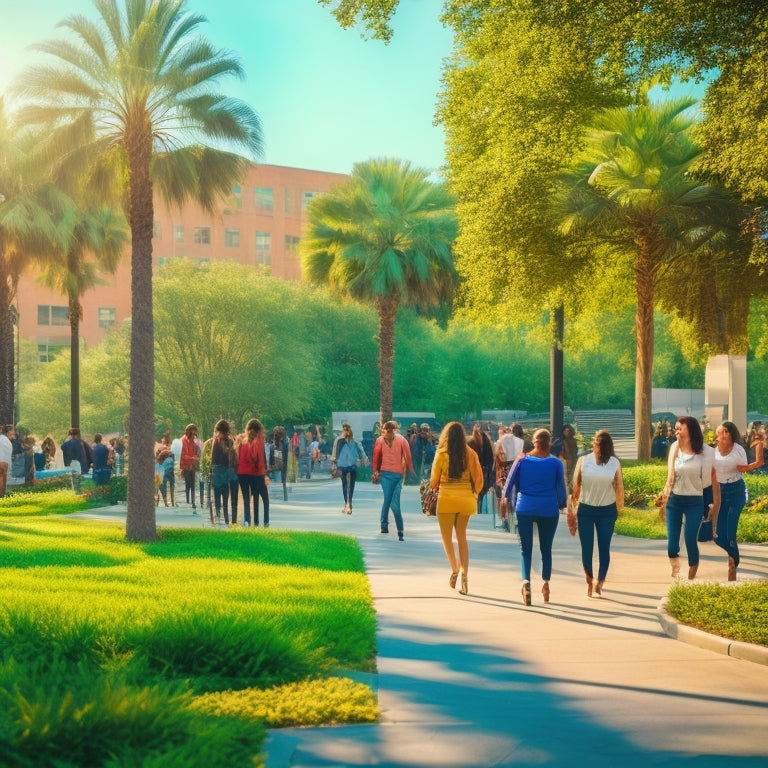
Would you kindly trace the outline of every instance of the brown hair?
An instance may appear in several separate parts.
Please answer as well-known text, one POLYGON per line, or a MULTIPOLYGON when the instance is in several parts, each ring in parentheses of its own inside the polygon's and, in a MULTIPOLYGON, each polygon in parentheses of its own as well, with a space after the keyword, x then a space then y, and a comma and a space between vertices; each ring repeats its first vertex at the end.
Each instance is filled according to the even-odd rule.
POLYGON ((459 421, 454 421, 446 424, 441 433, 439 444, 449 456, 449 462, 448 477, 454 479, 460 479, 467 465, 467 441, 464 427, 459 421))
POLYGON ((614 446, 611 434, 608 430, 603 429, 598 431, 595 435, 594 439, 598 446, 599 452, 599 463, 603 465, 607 464, 611 457, 616 455, 615 454, 614 446))

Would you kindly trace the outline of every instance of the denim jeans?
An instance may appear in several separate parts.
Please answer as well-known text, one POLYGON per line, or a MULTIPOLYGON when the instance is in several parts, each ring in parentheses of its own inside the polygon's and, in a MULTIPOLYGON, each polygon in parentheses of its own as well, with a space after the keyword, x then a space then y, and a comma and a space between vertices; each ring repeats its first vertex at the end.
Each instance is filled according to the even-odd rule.
POLYGON ((689 566, 695 566, 699 564, 698 532, 703 517, 704 505, 702 496, 685 496, 672 493, 669 497, 666 508, 666 525, 668 537, 668 557, 673 558, 679 556, 680 546, 680 537, 684 522, 684 536, 689 566))
POLYGON ((397 530, 399 534, 403 532, 403 520, 401 512, 400 499, 403 477, 401 473, 381 471, 380 476, 381 485, 384 496, 383 504, 381 510, 380 522, 382 531, 388 531, 389 511, 391 508, 396 524, 397 530))
POLYGON ((586 576, 593 578, 593 554, 595 535, 596 533, 597 539, 599 564, 598 569, 598 580, 602 582, 606 577, 610 562, 610 545, 617 516, 617 508, 615 503, 604 506, 596 506, 580 503, 578 507, 577 519, 578 523, 578 532, 582 554, 582 563, 586 576))
POLYGON ((559 516, 548 516, 517 514, 518 531, 520 539, 522 574, 523 581, 530 581, 532 561, 533 535, 533 524, 536 523, 538 529, 539 543, 542 559, 542 577, 546 582, 551 578, 552 564, 552 545, 559 520, 559 516))
POLYGON ((338 467, 341 475, 343 495, 345 503, 351 507, 352 498, 353 496, 356 483, 357 467, 345 468, 338 467))
POLYGON ((740 560, 739 551, 736 540, 737 529, 740 515, 746 503, 747 497, 746 487, 743 479, 733 483, 720 483, 721 504, 717 522, 715 543, 727 552, 729 556, 733 558, 738 567, 740 560))

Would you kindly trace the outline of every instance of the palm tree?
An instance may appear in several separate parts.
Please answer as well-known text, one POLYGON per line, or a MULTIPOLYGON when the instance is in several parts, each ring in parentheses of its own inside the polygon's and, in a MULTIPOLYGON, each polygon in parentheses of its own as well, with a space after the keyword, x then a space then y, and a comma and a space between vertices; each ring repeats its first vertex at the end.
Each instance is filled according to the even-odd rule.
POLYGON ((457 231, 454 201, 443 185, 429 182, 427 170, 411 167, 408 162, 389 159, 374 159, 355 165, 349 181, 332 188, 330 192, 311 201, 307 215, 307 225, 301 244, 303 276, 307 281, 328 285, 331 289, 376 306, 379 317, 379 349, 380 413, 381 423, 392 417, 393 370, 395 347, 394 333, 397 310, 402 305, 436 305, 450 299, 457 280, 451 250, 457 231))
POLYGON ((691 165, 702 155, 690 136, 695 122, 684 114, 696 101, 692 99, 681 99, 657 105, 647 104, 603 111, 587 136, 586 148, 564 177, 564 186, 558 209, 561 216, 561 229, 566 234, 587 236, 595 243, 607 245, 611 254, 626 261, 636 288, 636 349, 635 424, 638 459, 649 459, 651 444, 651 407, 654 336, 653 316, 657 285, 663 271, 707 240, 722 209, 730 203, 723 189, 699 183, 690 172, 691 165))
POLYGON ((118 180, 131 233, 131 376, 129 426, 130 463, 126 533, 128 540, 147 541, 157 537, 153 495, 154 395, 154 343, 152 283, 153 186, 171 203, 180 204, 193 197, 210 211, 219 197, 227 194, 244 171, 247 160, 232 150, 239 149, 254 158, 261 152, 261 127, 257 116, 246 104, 222 95, 214 88, 221 77, 244 75, 239 61, 227 52, 218 50, 195 32, 205 18, 185 11, 185 0, 94 0, 94 16, 72 15, 60 23, 76 40, 50 40, 35 47, 59 60, 55 66, 36 66, 24 73, 17 90, 30 101, 26 114, 28 120, 58 125, 60 148, 66 148, 56 178, 64 180, 79 172, 99 180, 118 180))
POLYGON ((109 208, 95 211, 72 209, 59 224, 59 230, 64 233, 65 243, 63 258, 49 261, 44 268, 41 279, 46 285, 59 291, 68 297, 69 319, 71 335, 71 386, 70 397, 71 409, 70 426, 80 427, 80 338, 79 327, 82 316, 81 295, 100 283, 99 272, 113 275, 127 238, 124 216, 109 208), (93 261, 86 259, 89 254, 93 261))
POLYGON ((49 184, 41 172, 42 166, 36 153, 40 135, 28 129, 6 108, 4 99, 0 96, 0 424, 13 423, 15 349, 13 324, 16 311, 14 304, 19 279, 23 271, 34 259, 50 253, 59 236, 53 219, 62 202, 57 189, 49 184))

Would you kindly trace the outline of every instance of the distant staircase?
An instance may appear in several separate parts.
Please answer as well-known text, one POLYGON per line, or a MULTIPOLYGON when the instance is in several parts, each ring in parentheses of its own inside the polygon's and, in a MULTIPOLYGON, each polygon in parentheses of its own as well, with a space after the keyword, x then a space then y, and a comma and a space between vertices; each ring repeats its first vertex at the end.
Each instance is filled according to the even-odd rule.
POLYGON ((607 409, 605 410, 592 410, 578 411, 574 413, 577 431, 586 436, 594 435, 599 429, 606 429, 611 433, 617 457, 621 459, 637 459, 637 452, 635 434, 634 413, 628 409, 619 409, 613 410, 607 409))

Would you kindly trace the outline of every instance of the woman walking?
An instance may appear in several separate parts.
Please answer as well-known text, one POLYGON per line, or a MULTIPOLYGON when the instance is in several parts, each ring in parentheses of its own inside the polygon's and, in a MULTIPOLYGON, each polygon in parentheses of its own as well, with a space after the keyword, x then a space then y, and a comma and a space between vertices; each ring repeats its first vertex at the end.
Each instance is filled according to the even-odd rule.
POLYGON ((231 455, 234 443, 229 422, 221 418, 214 427, 214 437, 211 454, 212 474, 212 481, 216 520, 220 519, 223 505, 224 524, 229 524, 229 512, 231 455))
POLYGON ((455 421, 447 424, 442 431, 431 470, 430 487, 439 490, 436 512, 444 549, 452 570, 449 581, 450 587, 454 589, 460 572, 461 578, 460 594, 468 595, 468 572, 469 554, 466 533, 470 516, 477 512, 477 496, 482 493, 484 482, 483 471, 476 452, 468 446, 463 424, 455 421), (454 530, 458 549, 458 559, 453 539, 454 530))
POLYGON ((720 492, 720 507, 718 513, 713 516, 714 542, 728 554, 728 568, 727 575, 728 581, 736 581, 740 557, 737 542, 737 530, 740 515, 746 503, 747 497, 746 486, 741 473, 747 469, 747 454, 740 442, 740 435, 735 423, 726 420, 716 429, 716 447, 714 459, 715 470, 720 492))
POLYGON ((356 483, 357 469, 364 461, 367 465, 367 458, 363 449, 359 442, 354 440, 351 425, 347 423, 342 423, 342 434, 335 439, 332 450, 331 459, 332 471, 337 470, 341 475, 344 506, 342 513, 347 514, 352 514, 352 499, 356 483))
POLYGON ((502 516, 506 517, 508 508, 516 511, 520 542, 523 586, 521 591, 524 606, 531 606, 531 576, 533 537, 533 525, 537 525, 542 562, 542 594, 545 602, 549 602, 552 565, 552 546, 559 519, 560 510, 565 510, 567 500, 563 462, 557 457, 550 455, 551 435, 547 429, 538 429, 533 436, 533 450, 519 459, 515 464, 506 481, 502 502, 502 516))
POLYGON ((574 471, 571 503, 578 506, 576 513, 569 509, 567 520, 572 536, 578 531, 582 555, 582 562, 587 584, 587 596, 601 596, 610 562, 610 546, 619 506, 624 507, 624 488, 620 462, 615 455, 612 437, 607 430, 599 430, 593 440, 592 453, 579 457, 574 471), (599 562, 597 580, 593 578, 593 554, 595 535, 597 539, 599 562))
POLYGON ((192 508, 196 513, 195 494, 195 476, 199 468, 199 455, 195 440, 197 433, 197 427, 193 424, 189 424, 185 429, 184 435, 182 438, 182 447, 179 464, 182 475, 185 485, 185 496, 187 505, 191 502, 192 508))
POLYGON ((243 498, 243 523, 246 527, 251 525, 251 513, 250 502, 253 497, 253 525, 259 527, 259 498, 263 499, 264 509, 264 527, 269 528, 269 497, 267 488, 269 481, 266 475, 267 467, 265 451, 265 428, 259 419, 254 418, 249 421, 246 428, 246 438, 239 448, 238 467, 238 479, 243 498))
POLYGON ((720 505, 720 489, 714 466, 714 449, 704 444, 700 423, 692 416, 682 416, 677 419, 674 429, 676 441, 670 450, 668 461, 668 478, 664 489, 655 501, 666 524, 668 536, 668 553, 673 577, 678 577, 680 569, 680 536, 683 529, 689 567, 688 580, 694 580, 699 564, 698 533, 702 519, 716 519, 720 505), (708 502, 705 495, 709 486, 712 490, 712 503, 708 502))
POLYGON ((475 423, 472 430, 472 434, 468 441, 468 445, 475 453, 479 459, 484 480, 482 486, 475 486, 477 497, 476 501, 478 514, 482 512, 483 500, 488 490, 493 487, 495 480, 495 460, 493 448, 489 437, 482 428, 479 423, 475 423))
POLYGON ((388 534, 389 513, 390 507, 395 519, 399 540, 404 542, 404 532, 400 501, 400 497, 405 469, 415 475, 408 441, 396 431, 400 428, 396 421, 389 420, 382 427, 383 434, 374 443, 372 481, 377 484, 380 480, 384 497, 380 517, 381 534, 388 534))

